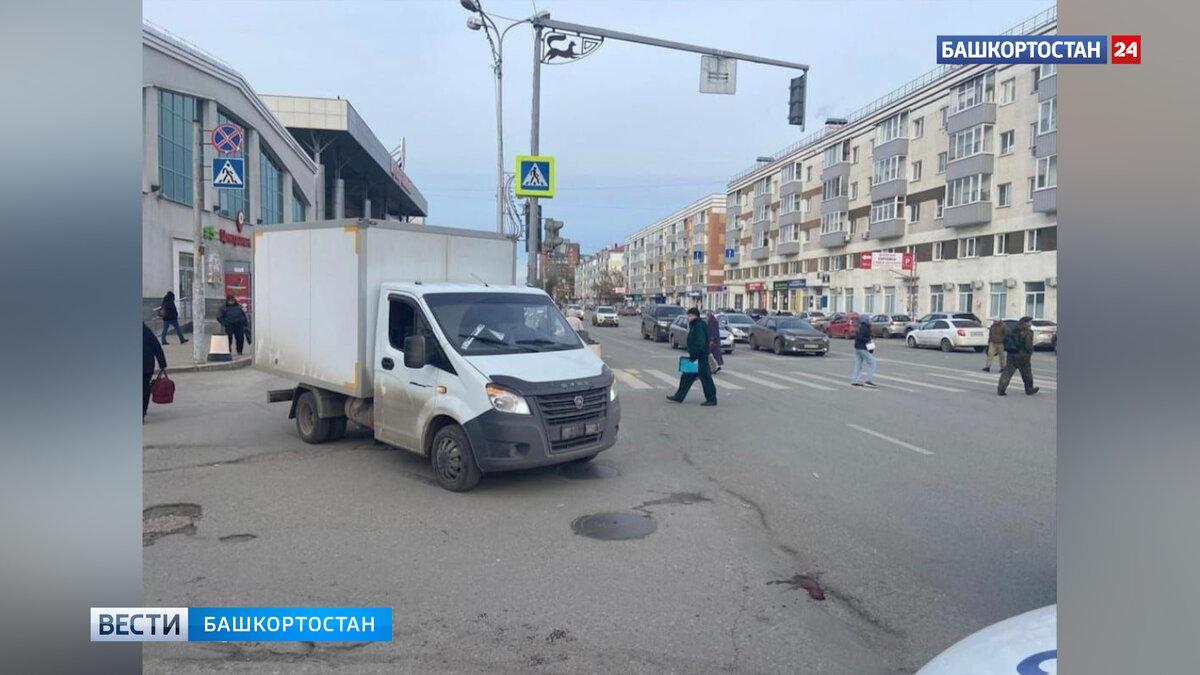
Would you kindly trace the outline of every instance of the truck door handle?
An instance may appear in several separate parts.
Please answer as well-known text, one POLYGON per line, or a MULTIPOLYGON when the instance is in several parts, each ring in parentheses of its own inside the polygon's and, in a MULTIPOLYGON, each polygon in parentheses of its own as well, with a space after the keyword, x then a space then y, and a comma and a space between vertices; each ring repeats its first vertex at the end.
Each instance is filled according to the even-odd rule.
POLYGON ((384 369, 389 371, 393 369, 395 364, 393 359, 389 357, 382 358, 381 364, 384 369))
POLYGON ((409 384, 419 387, 424 388, 429 388, 432 386, 430 385, 424 384, 416 382, 410 381, 409 384))

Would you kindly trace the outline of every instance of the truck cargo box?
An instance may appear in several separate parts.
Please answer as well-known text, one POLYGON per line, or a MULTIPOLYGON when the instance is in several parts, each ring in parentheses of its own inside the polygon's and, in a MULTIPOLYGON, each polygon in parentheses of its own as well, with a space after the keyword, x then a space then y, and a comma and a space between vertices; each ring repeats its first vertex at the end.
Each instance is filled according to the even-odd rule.
POLYGON ((516 242, 498 233, 362 219, 259 227, 253 234, 252 305, 254 363, 257 368, 303 383, 364 399, 373 393, 374 335, 380 285, 385 282, 452 282, 502 284, 515 283, 516 242))

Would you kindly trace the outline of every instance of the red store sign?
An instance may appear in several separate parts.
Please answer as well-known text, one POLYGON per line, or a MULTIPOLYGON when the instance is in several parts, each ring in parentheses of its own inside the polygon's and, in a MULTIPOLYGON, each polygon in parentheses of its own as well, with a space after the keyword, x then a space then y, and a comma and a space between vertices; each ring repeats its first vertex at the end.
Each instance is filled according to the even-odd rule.
POLYGON ((746 291, 751 292, 759 292, 764 290, 764 284, 760 282, 753 282, 745 284, 746 291))
POLYGON ((219 231, 219 241, 222 243, 231 245, 237 247, 243 247, 250 248, 252 244, 250 238, 230 233, 223 229, 219 231))

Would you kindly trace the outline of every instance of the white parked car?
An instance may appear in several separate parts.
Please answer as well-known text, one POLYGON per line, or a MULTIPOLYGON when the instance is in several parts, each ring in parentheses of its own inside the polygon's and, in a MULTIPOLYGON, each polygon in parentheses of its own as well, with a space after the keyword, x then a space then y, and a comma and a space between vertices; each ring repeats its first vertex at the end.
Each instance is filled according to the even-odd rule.
MULTIPOLYGON (((1042 319, 1033 319, 1031 327, 1034 337, 1034 349, 1050 349, 1056 351, 1056 343, 1057 326, 1056 322, 1042 319)), ((1018 328, 1019 322, 1019 318, 1006 318, 1002 321, 1010 331, 1018 328)))
POLYGON ((918 328, 910 332, 906 339, 909 347, 938 347, 947 352, 962 348, 973 348, 977 352, 985 352, 988 342, 988 331, 979 322, 963 319, 936 319, 923 324, 918 328))
POLYGON ((1057 673, 1057 605, 1050 605, 1002 621, 979 630, 956 643, 917 671, 916 675, 1028 675, 1057 673))
POLYGON ((619 326, 619 321, 616 309, 612 306, 602 306, 597 307, 592 314, 591 322, 593 326, 601 326, 610 325, 615 327, 619 326))

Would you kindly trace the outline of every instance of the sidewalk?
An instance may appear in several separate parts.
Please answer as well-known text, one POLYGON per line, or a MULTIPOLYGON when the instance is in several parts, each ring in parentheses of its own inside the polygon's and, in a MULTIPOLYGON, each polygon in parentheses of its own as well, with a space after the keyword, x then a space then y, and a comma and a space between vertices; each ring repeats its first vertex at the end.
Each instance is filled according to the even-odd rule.
MULTIPOLYGON (((233 353, 234 361, 224 361, 206 362, 199 364, 193 363, 193 345, 191 333, 186 333, 189 343, 180 345, 177 336, 172 329, 168 339, 170 343, 162 346, 168 365, 167 372, 171 374, 185 372, 201 372, 233 370, 251 365, 252 346, 246 345, 243 356, 236 355, 236 348, 233 353)), ((204 346, 204 355, 207 360, 208 342, 206 338, 204 346)))

